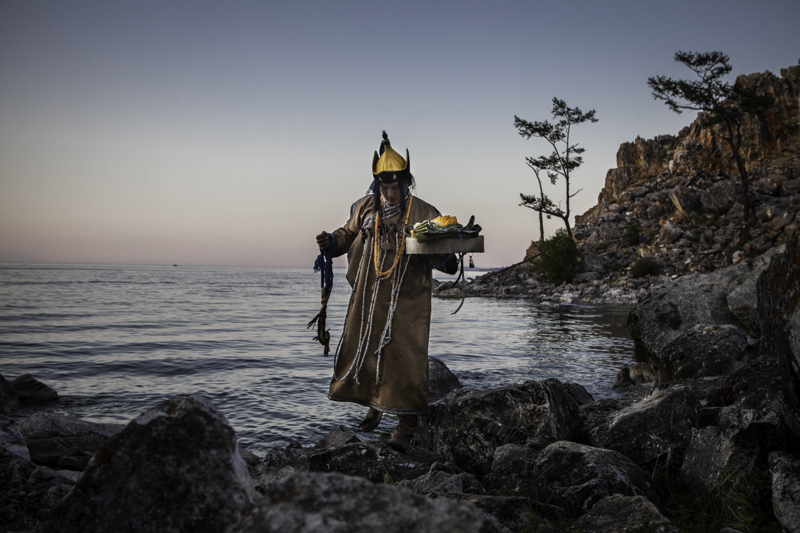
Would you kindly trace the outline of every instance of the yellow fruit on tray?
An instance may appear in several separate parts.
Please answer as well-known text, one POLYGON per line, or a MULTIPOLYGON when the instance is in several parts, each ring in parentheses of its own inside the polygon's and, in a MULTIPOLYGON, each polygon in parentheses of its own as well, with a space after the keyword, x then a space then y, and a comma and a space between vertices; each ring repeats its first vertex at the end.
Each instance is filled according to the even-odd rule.
POLYGON ((455 225, 458 224, 457 218, 454 216, 442 215, 432 220, 431 222, 438 225, 443 226, 455 225))

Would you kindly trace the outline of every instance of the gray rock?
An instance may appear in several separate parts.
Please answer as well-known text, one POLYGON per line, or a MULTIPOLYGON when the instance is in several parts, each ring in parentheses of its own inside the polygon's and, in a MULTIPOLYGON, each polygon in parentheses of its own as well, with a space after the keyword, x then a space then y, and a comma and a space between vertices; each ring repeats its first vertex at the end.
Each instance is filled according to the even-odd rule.
POLYGON ((581 385, 577 383, 565 383, 564 386, 577 404, 579 406, 594 402, 594 397, 581 385))
POLYGON ((662 227, 660 231, 658 236, 658 240, 659 244, 665 245, 669 245, 675 242, 684 235, 684 231, 679 228, 673 224, 668 220, 662 227))
POLYGON ((427 495, 435 492, 442 493, 457 493, 486 494, 482 485, 475 477, 470 474, 466 473, 453 474, 439 470, 431 470, 426 474, 415 479, 411 480, 403 480, 396 483, 396 485, 406 487, 418 494, 427 495))
POLYGON ((21 403, 26 404, 32 404, 55 401, 59 400, 57 392, 48 386, 35 379, 31 374, 25 374, 12 381, 12 386, 21 403))
POLYGON ((612 388, 616 388, 642 384, 652 382, 656 380, 657 376, 648 363, 635 363, 637 364, 623 367, 618 373, 612 388))
POLYGON ((769 467, 772 477, 772 505, 774 514, 783 527, 791 533, 800 533, 800 460, 786 452, 773 452, 768 455, 769 467))
MULTIPOLYGON (((634 342, 634 350, 637 361, 649 363, 657 374, 661 375, 663 352, 666 345, 698 324, 711 325, 737 325, 741 324, 728 308, 728 295, 735 291, 743 291, 742 287, 752 282, 766 266, 778 249, 773 249, 759 259, 725 268, 708 274, 691 274, 660 286, 653 287, 628 316, 628 327, 634 342)), ((753 304, 748 295, 749 306, 753 304)), ((664 381, 670 377, 664 376, 664 381)))
POLYGON ((548 518, 556 520, 563 515, 563 510, 520 497, 508 496, 495 496, 461 493, 431 493, 428 498, 446 498, 468 503, 478 508, 480 516, 487 521, 487 515, 506 527, 500 531, 525 531, 533 516, 538 521, 542 521, 548 518))
POLYGON ((777 196, 780 192, 781 185, 786 182, 788 178, 779 173, 775 173, 754 182, 754 186, 757 191, 770 196, 777 196))
POLYGON ((378 442, 359 442, 328 449, 313 449, 309 451, 309 471, 314 472, 337 472, 353 476, 363 477, 373 482, 396 482, 401 480, 414 479, 423 475, 428 472, 434 459, 427 461, 422 457, 415 455, 413 450, 403 455, 390 447, 384 442, 378 442))
POLYGON ((540 448, 558 440, 577 440, 582 434, 582 426, 576 401, 566 385, 555 379, 533 381, 495 389, 479 391, 468 389, 456 390, 430 407, 428 417, 423 417, 415 437, 416 444, 440 454, 471 473, 481 476, 488 472, 496 449, 504 444, 525 444, 540 448))
POLYGON ((712 185, 702 193, 700 200, 704 208, 712 212, 719 214, 723 214, 729 211, 729 210, 741 195, 740 188, 735 183, 730 180, 724 180, 716 183, 712 185))
POLYGON ((693 431, 690 445, 687 450, 681 468, 681 472, 689 489, 697 494, 721 488, 738 490, 747 486, 757 486, 765 482, 767 477, 767 456, 772 451, 785 448, 787 441, 787 432, 781 416, 775 411, 768 409, 759 410, 743 409, 736 404, 722 409, 719 418, 719 427, 713 426, 693 431))
POLYGON ((81 420, 71 416, 52 412, 38 412, 13 426, 25 439, 32 461, 37 464, 69 470, 83 470, 87 465, 93 453, 112 435, 122 430, 125 426, 121 424, 113 424, 97 423, 81 420))
POLYGON ((299 443, 293 442, 283 448, 275 447, 269 450, 265 455, 260 464, 256 469, 256 474, 253 479, 256 490, 263 493, 267 485, 295 474, 299 472, 308 472, 310 465, 308 455, 299 443))
POLYGON ((0 374, 0 415, 10 415, 18 410, 20 403, 10 383, 0 374))
POLYGON ((444 396, 453 390, 461 388, 462 386, 458 379, 441 360, 435 357, 429 357, 429 400, 434 401, 444 396))
POLYGON ((651 468, 657 462, 662 465, 669 459, 671 464, 679 465, 683 453, 689 445, 693 430, 705 408, 721 406, 720 394, 722 378, 703 378, 696 380, 689 379, 661 384, 661 388, 654 391, 642 400, 619 409, 598 410, 588 409, 581 412, 590 442, 593 446, 618 451, 646 469, 651 468))
POLYGON ((691 220, 691 214, 695 212, 701 205, 701 191, 688 187, 678 186, 668 191, 668 196, 679 213, 684 216, 687 220, 691 220))
POLYGON ((661 513, 657 507, 644 496, 625 496, 621 494, 615 494, 605 497, 600 500, 586 513, 575 522, 575 527, 580 531, 596 533, 638 533, 644 531, 655 533, 679 533, 680 530, 676 527, 661 513))
POLYGON ((41 526, 41 522, 46 519, 56 502, 66 495, 74 485, 74 481, 56 473, 46 467, 38 467, 31 462, 3 448, 0 448, 0 505, 0 531, 36 531, 41 526))
POLYGON ((530 474, 533 462, 540 451, 529 447, 511 444, 498 447, 495 452, 490 471, 483 479, 483 484, 488 493, 496 495, 509 494, 524 495, 523 482, 530 474))
POLYGON ((188 531, 224 532, 252 507, 255 494, 246 465, 239 455, 235 433, 225 418, 206 397, 189 396, 167 400, 131 421, 123 431, 112 436, 95 454, 72 492, 55 507, 49 519, 43 526, 43 533, 157 531, 166 533, 188 531))
POLYGON ((26 460, 30 461, 31 459, 29 450, 23 436, 19 432, 8 426, 0 423, 0 447, 4 448, 9 451, 26 460))
POLYGON ((781 196, 791 196, 796 194, 800 194, 800 177, 792 180, 782 183, 780 190, 781 196))
POLYGON ((471 505, 446 498, 430 499, 400 487, 371 483, 364 479, 337 474, 309 473, 294 476, 270 485, 266 493, 253 510, 231 529, 231 533, 261 533, 274 532, 355 533, 380 531, 386 533, 416 532, 489 533, 498 531, 494 524, 481 519, 478 509, 471 505))
POLYGON ((329 449, 334 448, 348 444, 362 442, 353 431, 346 430, 343 426, 337 426, 312 447, 316 450, 323 449, 329 449))
POLYGON ((609 495, 618 494, 629 496, 641 495, 660 505, 663 499, 660 489, 641 468, 628 458, 618 452, 565 441, 559 441, 544 448, 533 461, 530 474, 522 482, 527 497, 564 508, 569 515, 577 518, 589 510, 599 501, 609 495))
POLYGON ((743 358, 747 340, 738 327, 731 325, 709 325, 702 324, 694 326, 665 345, 659 361, 661 379, 668 381, 685 378, 696 378, 722 375, 733 371, 743 358))
POLYGON ((777 357, 784 372, 793 377, 794 386, 787 391, 790 398, 790 403, 796 409, 800 408, 800 399, 796 396, 800 390, 800 233, 796 231, 786 245, 784 253, 775 255, 757 281, 758 313, 762 336, 760 346, 761 353, 777 357))

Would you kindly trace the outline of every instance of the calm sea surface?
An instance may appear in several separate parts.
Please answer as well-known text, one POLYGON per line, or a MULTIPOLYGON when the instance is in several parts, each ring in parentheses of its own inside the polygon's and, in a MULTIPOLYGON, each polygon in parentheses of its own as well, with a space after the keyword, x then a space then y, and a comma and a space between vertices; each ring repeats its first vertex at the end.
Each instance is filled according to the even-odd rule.
MULTIPOLYGON (((319 277, 309 268, 177 267, 102 265, 31 265, 1 264, 0 269, 0 373, 9 380, 28 372, 58 391, 61 399, 52 409, 94 421, 125 423, 169 396, 200 393, 210 397, 233 425, 242 445, 257 453, 291 439, 310 446, 339 423, 354 429, 366 409, 326 400, 333 357, 326 358, 305 324, 319 311, 319 277)), ((617 395, 610 387, 620 366, 632 362, 632 345, 625 324, 628 309, 617 306, 541 308, 522 300, 468 299, 457 315, 450 315, 460 301, 434 298, 429 354, 443 360, 467 388, 486 389, 526 380, 558 379, 582 384, 597 399, 617 395)), ((334 347, 339 338, 350 292, 342 269, 337 269, 327 318, 334 347)), ((397 420, 385 419, 380 428, 389 432, 397 420)))

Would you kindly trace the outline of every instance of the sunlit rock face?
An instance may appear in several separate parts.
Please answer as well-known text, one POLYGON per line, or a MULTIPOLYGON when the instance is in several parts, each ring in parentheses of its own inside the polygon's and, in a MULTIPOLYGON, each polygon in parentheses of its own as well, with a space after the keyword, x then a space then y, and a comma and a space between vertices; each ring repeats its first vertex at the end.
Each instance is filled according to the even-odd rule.
POLYGON ((237 449, 235 433, 225 418, 208 399, 201 396, 189 396, 165 401, 130 422, 123 431, 112 436, 97 450, 72 492, 55 507, 50 519, 43 526, 43 532, 122 532, 145 531, 176 532, 193 531, 224 532, 252 507, 255 494, 247 468, 237 449))

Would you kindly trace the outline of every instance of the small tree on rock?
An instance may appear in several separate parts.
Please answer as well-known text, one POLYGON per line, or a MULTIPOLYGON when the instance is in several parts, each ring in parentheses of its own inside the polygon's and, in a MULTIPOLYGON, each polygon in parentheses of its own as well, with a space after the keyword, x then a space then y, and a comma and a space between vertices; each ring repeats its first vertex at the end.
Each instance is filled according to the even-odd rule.
POLYGON ((655 100, 664 100, 671 110, 679 114, 684 110, 699 111, 698 121, 701 126, 708 127, 711 134, 717 136, 726 142, 729 147, 740 174, 743 198, 743 220, 740 244, 744 245, 749 239, 750 208, 748 187, 749 183, 748 174, 740 151, 741 145, 741 128, 744 117, 748 115, 761 116, 773 103, 773 98, 768 95, 758 95, 754 89, 745 87, 738 83, 731 85, 721 79, 732 71, 728 55, 718 51, 703 53, 678 51, 675 55, 675 61, 683 64, 696 73, 700 80, 675 80, 662 76, 648 77, 648 84, 655 100))
POLYGON ((540 180, 540 196, 520 194, 521 205, 540 213, 540 225, 542 212, 549 218, 554 216, 563 220, 569 237, 573 238, 569 222, 570 210, 570 199, 581 191, 570 194, 570 182, 571 172, 581 166, 583 162, 581 155, 585 150, 576 144, 570 144, 571 126, 586 122, 597 122, 594 109, 584 113, 577 107, 571 108, 562 100, 553 97, 552 115, 555 122, 543 121, 530 122, 515 116, 514 124, 521 136, 527 138, 536 137, 546 140, 554 150, 549 156, 530 157, 526 158, 527 165, 533 169, 539 180, 539 172, 545 171, 554 185, 559 176, 564 177, 566 193, 564 210, 543 193, 540 180))

